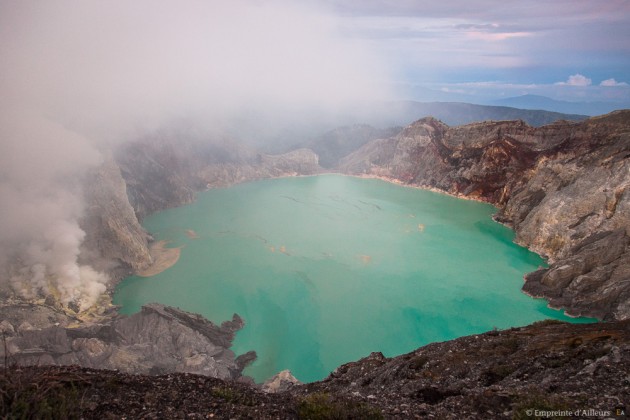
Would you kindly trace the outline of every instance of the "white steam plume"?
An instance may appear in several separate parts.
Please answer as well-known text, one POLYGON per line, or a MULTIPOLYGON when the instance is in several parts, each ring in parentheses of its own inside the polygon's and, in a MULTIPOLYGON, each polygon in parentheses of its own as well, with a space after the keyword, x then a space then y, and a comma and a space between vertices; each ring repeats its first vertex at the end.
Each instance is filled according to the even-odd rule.
POLYGON ((27 113, 9 109, 0 118, 0 184, 0 263, 3 270, 0 274, 5 282, 9 280, 15 291, 24 298, 31 298, 51 294, 56 295, 63 304, 76 303, 83 310, 95 303, 99 295, 105 291, 107 276, 78 264, 79 249, 85 234, 77 222, 82 214, 79 178, 85 169, 100 162, 100 155, 87 140, 57 124, 27 113))

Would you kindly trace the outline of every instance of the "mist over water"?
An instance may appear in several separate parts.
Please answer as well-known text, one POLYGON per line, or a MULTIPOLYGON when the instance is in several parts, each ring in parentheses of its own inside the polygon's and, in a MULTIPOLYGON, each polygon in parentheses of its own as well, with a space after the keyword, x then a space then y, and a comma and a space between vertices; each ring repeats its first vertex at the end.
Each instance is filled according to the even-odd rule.
POLYGON ((243 317, 247 326, 238 333, 233 348, 237 354, 256 349, 259 358, 245 372, 261 382, 283 369, 290 369, 300 381, 320 380, 341 364, 381 350, 387 357, 405 353, 425 344, 498 328, 524 325, 545 318, 569 319, 560 312, 547 308, 545 301, 532 299, 520 292, 524 275, 545 263, 540 257, 513 243, 513 232, 492 220, 493 206, 425 191, 392 185, 379 180, 369 180, 333 175, 260 181, 202 193, 196 204, 165 211, 147 218, 144 226, 159 239, 171 241, 170 246, 182 246, 179 263, 152 278, 131 277, 120 283, 114 298, 124 314, 138 311, 142 304, 156 301, 202 314, 218 324, 237 313, 243 317))
POLYGON ((384 79, 385 65, 364 43, 340 35, 337 17, 324 7, 281 0, 266 2, 239 0, 224 2, 193 0, 182 1, 70 0, 0 0, 0 248, 0 292, 9 291, 27 299, 57 296, 63 304, 74 303, 84 310, 97 301, 110 279, 82 262, 81 247, 85 234, 79 223, 86 210, 81 184, 86 172, 100 164, 122 142, 159 137, 156 132, 184 125, 202 133, 200 142, 212 136, 237 137, 257 147, 272 148, 266 142, 301 121, 300 133, 322 121, 334 122, 361 102, 388 97, 377 81, 384 79))

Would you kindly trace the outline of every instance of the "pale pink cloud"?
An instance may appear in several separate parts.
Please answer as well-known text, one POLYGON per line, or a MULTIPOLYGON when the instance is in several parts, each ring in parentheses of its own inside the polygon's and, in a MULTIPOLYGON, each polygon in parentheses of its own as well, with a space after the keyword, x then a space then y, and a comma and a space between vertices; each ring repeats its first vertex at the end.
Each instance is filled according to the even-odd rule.
POLYGON ((520 38, 525 37, 532 36, 532 33, 528 32, 495 32, 473 31, 469 31, 466 35, 471 38, 486 41, 502 41, 513 38, 520 38))
POLYGON ((628 86, 628 83, 624 82, 617 82, 614 78, 610 78, 605 80, 600 83, 600 86, 611 87, 624 86, 628 86))
POLYGON ((581 74, 577 73, 577 74, 569 76, 568 80, 565 82, 560 82, 554 83, 557 85, 580 86, 589 86, 592 84, 592 80, 589 78, 581 74))

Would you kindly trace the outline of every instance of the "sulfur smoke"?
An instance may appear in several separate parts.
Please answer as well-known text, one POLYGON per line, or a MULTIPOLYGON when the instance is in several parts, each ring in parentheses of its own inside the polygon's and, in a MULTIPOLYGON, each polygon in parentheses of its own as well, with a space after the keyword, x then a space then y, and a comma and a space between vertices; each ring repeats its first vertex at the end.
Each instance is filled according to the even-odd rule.
POLYGON ((86 139, 48 120, 23 112, 17 113, 8 111, 0 117, 0 175, 0 233, 0 263, 2 280, 9 283, 18 295, 30 299, 50 295, 54 296, 66 306, 73 302, 81 311, 89 308, 106 289, 107 276, 92 269, 78 264, 80 246, 85 234, 79 226, 82 210, 80 178, 84 170, 100 162, 100 154, 86 139))
POLYGON ((20 1, 0 0, 0 207, 0 286, 28 299, 52 295, 65 304, 75 303, 84 311, 106 290, 108 276, 80 263, 80 248, 85 234, 79 224, 84 211, 81 180, 87 171, 102 162, 102 152, 182 118, 217 130, 236 126, 244 114, 255 115, 261 128, 282 120, 288 115, 305 119, 307 115, 341 113, 365 101, 388 98, 389 93, 380 86, 386 71, 368 47, 341 34, 334 15, 312 4, 283 1, 233 1, 83 0, 20 1))

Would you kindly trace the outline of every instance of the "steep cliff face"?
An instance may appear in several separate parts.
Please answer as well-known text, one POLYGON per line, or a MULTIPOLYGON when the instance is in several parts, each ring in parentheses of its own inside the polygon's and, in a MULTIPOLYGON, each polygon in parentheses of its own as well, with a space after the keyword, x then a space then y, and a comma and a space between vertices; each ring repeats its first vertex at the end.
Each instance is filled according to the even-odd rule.
POLYGON ((208 188, 229 186, 237 183, 266 178, 284 176, 307 175, 317 173, 320 169, 317 155, 309 149, 300 149, 279 155, 262 154, 244 146, 231 139, 212 139, 205 142, 195 139, 152 138, 145 140, 126 144, 116 153, 116 161, 121 169, 122 175, 126 182, 129 200, 139 219, 157 211, 190 203, 194 200, 196 192, 208 188))
POLYGON ((104 163, 90 173, 84 184, 84 196, 86 204, 85 214, 81 226, 86 233, 82 247, 81 258, 88 264, 100 271, 118 272, 123 273, 133 270, 140 270, 146 268, 151 262, 148 246, 149 235, 140 225, 134 211, 128 199, 126 183, 121 175, 120 169, 113 159, 107 158, 104 163))
POLYGON ((160 210, 193 202, 195 189, 194 170, 195 166, 192 161, 197 155, 186 156, 173 142, 156 139, 151 140, 134 142, 126 144, 119 149, 116 154, 116 162, 119 166, 123 177, 126 183, 129 202, 140 220, 150 214, 160 210))
POLYGON ((533 128, 520 121, 486 122, 451 128, 432 118, 422 119, 406 128, 396 137, 372 142, 343 159, 339 167, 344 173, 382 176, 401 181, 406 184, 440 189, 449 193, 490 202, 499 206, 496 219, 515 228, 518 242, 550 258, 551 267, 528 276, 523 290, 535 296, 548 298, 553 306, 565 308, 569 314, 591 316, 606 319, 630 319, 630 147, 630 111, 620 111, 579 123, 559 122, 546 126, 533 128))

